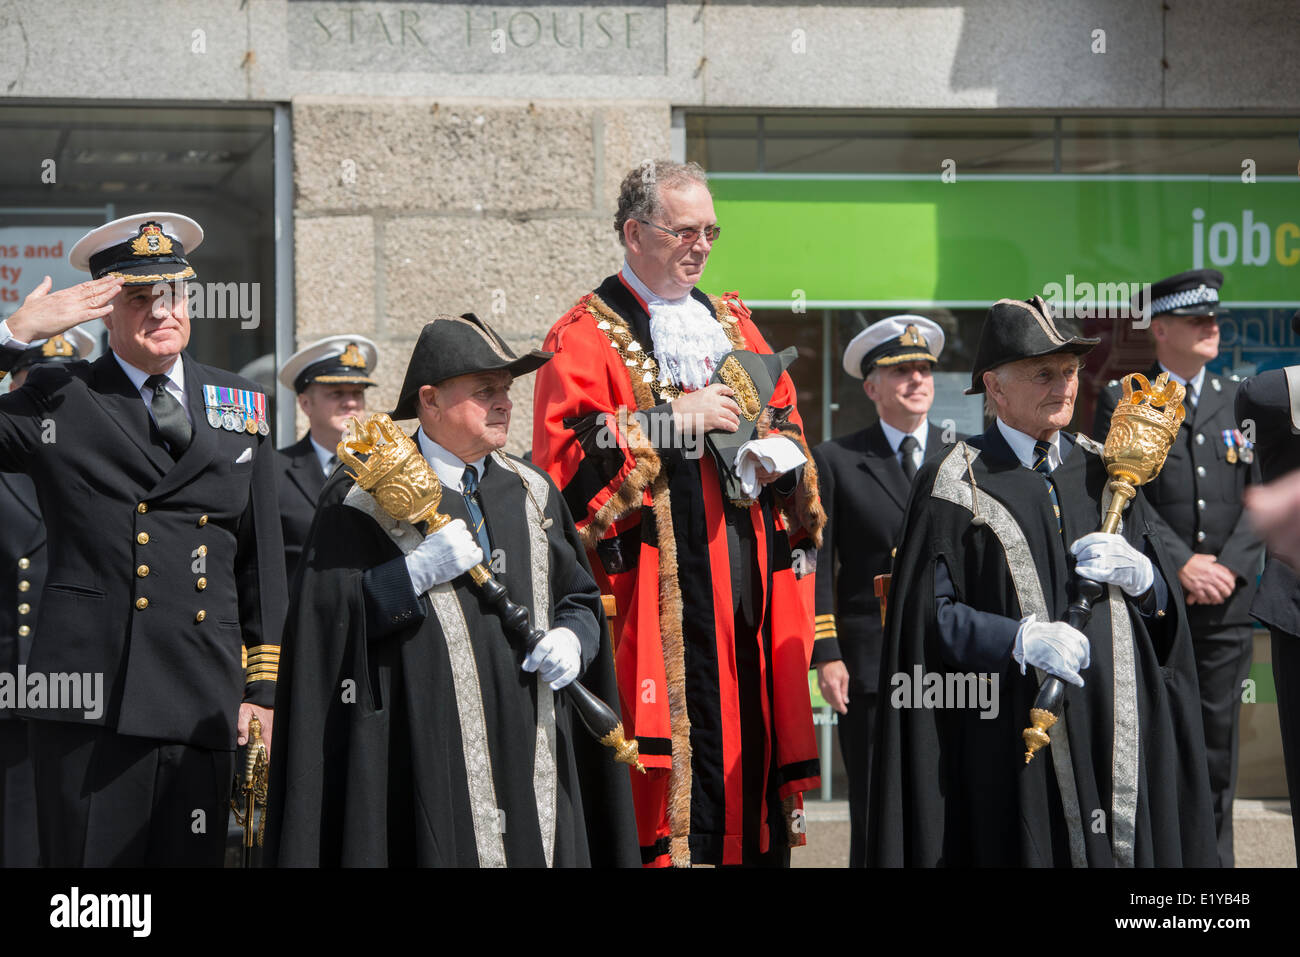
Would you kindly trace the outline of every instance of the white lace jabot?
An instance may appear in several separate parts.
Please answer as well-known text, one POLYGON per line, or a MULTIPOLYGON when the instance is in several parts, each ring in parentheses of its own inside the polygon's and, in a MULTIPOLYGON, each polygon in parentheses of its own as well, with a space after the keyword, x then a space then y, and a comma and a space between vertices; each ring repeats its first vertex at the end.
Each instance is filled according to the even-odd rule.
POLYGON ((721 361, 734 348, 727 334, 710 313, 707 307, 689 294, 677 300, 669 300, 657 295, 642 282, 625 261, 622 274, 634 291, 645 300, 650 316, 650 328, 654 354, 658 361, 662 385, 665 379, 687 391, 697 390, 708 384, 721 361))

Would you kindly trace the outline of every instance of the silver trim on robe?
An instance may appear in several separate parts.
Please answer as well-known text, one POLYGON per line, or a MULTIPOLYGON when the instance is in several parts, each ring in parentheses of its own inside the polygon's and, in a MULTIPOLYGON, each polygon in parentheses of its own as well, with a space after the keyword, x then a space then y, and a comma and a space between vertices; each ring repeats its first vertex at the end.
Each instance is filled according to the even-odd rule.
MULTIPOLYGON (((552 867, 556 834, 556 806, 557 784, 555 711, 554 694, 549 685, 538 678, 537 683, 537 732, 533 779, 546 867, 552 867)), ((514 471, 526 482, 529 491, 527 508, 532 514, 528 523, 534 625, 544 630, 550 628, 550 575, 549 540, 544 530, 548 521, 544 511, 548 500, 549 485, 544 477, 529 468, 519 468, 498 451, 492 454, 499 464, 514 471)))

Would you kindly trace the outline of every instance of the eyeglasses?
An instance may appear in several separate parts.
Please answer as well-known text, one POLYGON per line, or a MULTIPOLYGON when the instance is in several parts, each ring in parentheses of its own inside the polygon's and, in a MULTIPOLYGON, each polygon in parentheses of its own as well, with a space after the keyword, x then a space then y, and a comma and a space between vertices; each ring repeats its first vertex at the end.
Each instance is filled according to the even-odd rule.
POLYGON ((643 224, 654 228, 679 239, 683 245, 693 246, 699 239, 702 232, 711 244, 717 241, 721 231, 721 227, 715 224, 702 229, 691 227, 677 230, 662 226, 643 219, 636 220, 643 224))

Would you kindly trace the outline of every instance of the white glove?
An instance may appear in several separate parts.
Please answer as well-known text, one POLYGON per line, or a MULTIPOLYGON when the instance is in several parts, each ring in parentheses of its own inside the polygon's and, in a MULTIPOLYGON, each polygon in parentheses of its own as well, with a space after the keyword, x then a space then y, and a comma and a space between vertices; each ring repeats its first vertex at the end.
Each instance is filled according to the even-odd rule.
POLYGON ((1095 532, 1077 539, 1070 547, 1070 551, 1077 557, 1076 572, 1081 576, 1101 583, 1112 583, 1118 586, 1129 596, 1136 597, 1145 593, 1154 583, 1154 570, 1149 558, 1131 545, 1121 535, 1095 532))
POLYGON ((1020 665, 1022 674, 1026 672, 1026 665, 1039 668, 1071 684, 1082 687, 1084 682, 1079 672, 1090 665, 1090 643, 1082 633, 1064 622, 1041 622, 1032 614, 1022 621, 1016 636, 1013 656, 1020 665))
POLYGON ((427 536, 416 549, 406 556, 406 565, 417 595, 422 595, 432 587, 452 580, 484 560, 482 549, 462 519, 454 519, 436 532, 427 536))
POLYGON ((541 680, 549 683, 552 689, 557 691, 568 685, 578 676, 581 665, 581 647, 577 635, 567 627, 550 629, 523 662, 522 669, 526 672, 538 672, 541 680))
POLYGON ((751 440, 743 444, 737 452, 734 467, 745 495, 752 498, 757 496, 761 488, 756 471, 760 466, 766 471, 784 474, 807 461, 799 447, 786 436, 772 435, 766 438, 751 440))

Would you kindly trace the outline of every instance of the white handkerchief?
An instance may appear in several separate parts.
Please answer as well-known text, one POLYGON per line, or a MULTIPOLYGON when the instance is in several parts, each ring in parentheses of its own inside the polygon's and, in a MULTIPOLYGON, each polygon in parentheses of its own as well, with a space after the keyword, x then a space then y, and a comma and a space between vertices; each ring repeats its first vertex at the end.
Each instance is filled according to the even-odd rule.
POLYGON ((252 447, 246 447, 245 449, 235 461, 235 464, 241 464, 250 461, 252 457, 252 447))
POLYGON ((797 445, 786 436, 770 436, 763 439, 747 441, 737 452, 736 469, 744 494, 751 498, 756 497, 760 489, 757 474, 758 467, 783 474, 804 463, 807 459, 797 445))

